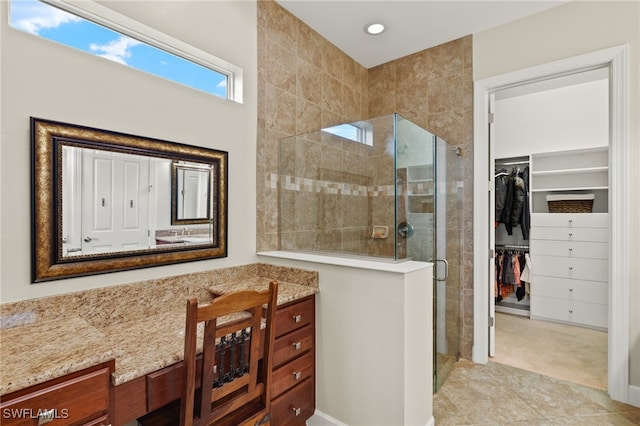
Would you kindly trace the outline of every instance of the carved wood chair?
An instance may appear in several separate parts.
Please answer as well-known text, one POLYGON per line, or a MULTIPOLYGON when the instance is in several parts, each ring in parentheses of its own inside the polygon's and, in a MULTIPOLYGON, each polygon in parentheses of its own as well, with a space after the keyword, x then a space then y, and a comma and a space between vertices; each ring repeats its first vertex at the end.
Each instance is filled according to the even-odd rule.
POLYGON ((180 426, 203 425, 270 425, 270 404, 272 360, 277 292, 277 282, 272 281, 266 291, 242 291, 228 294, 215 298, 209 304, 198 306, 196 299, 190 299, 187 304, 184 362, 185 377, 180 410, 180 426), (196 360, 199 323, 204 323, 201 378, 197 381, 196 360), (266 305, 265 331, 263 336, 261 329, 263 318, 263 305, 266 305), (218 321, 222 316, 230 316, 223 321, 218 321))

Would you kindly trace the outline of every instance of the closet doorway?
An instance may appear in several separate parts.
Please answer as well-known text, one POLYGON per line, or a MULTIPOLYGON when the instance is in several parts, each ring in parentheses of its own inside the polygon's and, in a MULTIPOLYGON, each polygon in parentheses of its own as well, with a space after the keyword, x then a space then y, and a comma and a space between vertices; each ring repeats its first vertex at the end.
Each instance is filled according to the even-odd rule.
MULTIPOLYGON (((489 283, 494 278, 489 266, 494 263, 492 232, 494 223, 489 221, 493 187, 493 144, 489 142, 495 134, 489 131, 491 115, 489 109, 491 95, 503 89, 512 88, 534 82, 548 81, 560 76, 566 76, 588 70, 604 67, 609 71, 609 115, 608 184, 608 194, 609 202, 607 231, 608 241, 608 310, 607 316, 608 336, 608 390, 612 399, 624 402, 629 402, 629 309, 628 305, 629 289, 629 274, 625 266, 629 260, 623 233, 627 223, 625 195, 628 183, 626 177, 630 166, 626 153, 629 149, 625 122, 627 115, 627 106, 624 100, 628 85, 626 66, 628 46, 619 46, 612 48, 477 81, 474 85, 475 134, 474 143, 474 173, 476 177, 474 184, 474 333, 473 361, 483 363, 488 362, 490 325, 494 318, 490 316, 489 283)), ((553 173, 562 173, 556 166, 553 173)))
POLYGON ((492 103, 493 121, 490 125, 495 189, 490 202, 493 227, 491 234, 494 261, 490 266, 493 279, 489 284, 489 297, 496 307, 489 310, 494 322, 489 338, 489 355, 493 361, 593 387, 607 390, 608 244, 608 205, 609 79, 608 68, 602 67, 565 76, 496 91, 492 103))

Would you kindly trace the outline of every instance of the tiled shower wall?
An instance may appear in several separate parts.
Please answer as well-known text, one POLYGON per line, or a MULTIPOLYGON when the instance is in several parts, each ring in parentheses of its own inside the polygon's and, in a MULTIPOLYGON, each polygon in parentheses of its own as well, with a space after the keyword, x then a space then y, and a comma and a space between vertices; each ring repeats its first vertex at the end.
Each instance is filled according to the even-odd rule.
POLYGON ((369 115, 373 117, 395 112, 442 138, 450 144, 461 148, 460 162, 462 187, 460 191, 462 210, 452 209, 448 211, 447 234, 456 235, 455 228, 463 227, 459 239, 447 238, 447 258, 449 262, 449 280, 446 286, 447 313, 446 322, 449 347, 460 347, 461 356, 470 360, 472 354, 473 336, 473 170, 473 88, 472 65, 472 35, 419 52, 373 68, 369 70, 369 115), (458 327, 462 330, 459 343, 457 331, 458 327), (451 279, 460 275, 460 280, 451 279))
MULTIPOLYGON (((367 70, 272 0, 258 1, 258 116, 257 155, 257 251, 279 250, 279 213, 277 187, 279 163, 279 140, 286 137, 316 131, 324 127, 382 116, 395 112, 462 148, 463 204, 462 216, 463 230, 460 245, 450 244, 448 256, 461 251, 462 264, 459 271, 462 275, 461 310, 457 320, 463 323, 461 355, 470 359, 473 340, 472 207, 473 160, 472 153, 473 124, 472 119, 472 48, 470 36, 367 70)), ((340 161, 354 161, 357 157, 347 151, 332 153, 340 161)), ((352 165, 345 164, 343 169, 348 170, 352 165)))
MULTIPOLYGON (((316 131, 325 127, 365 119, 368 113, 367 82, 367 70, 280 6, 274 0, 258 1, 258 113, 257 158, 257 251, 279 249, 279 228, 277 182, 279 155, 279 140, 286 137, 316 131)), ((336 161, 354 161, 354 156, 339 150, 332 153, 336 161)))

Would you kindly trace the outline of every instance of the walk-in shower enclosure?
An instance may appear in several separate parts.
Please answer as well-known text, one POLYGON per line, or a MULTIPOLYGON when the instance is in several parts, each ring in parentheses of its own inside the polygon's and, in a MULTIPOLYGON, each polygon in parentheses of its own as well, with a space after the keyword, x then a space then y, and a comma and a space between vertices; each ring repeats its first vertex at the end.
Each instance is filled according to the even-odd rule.
MULTIPOLYGON (((434 279, 436 322, 436 369, 450 364, 448 356, 455 358, 460 352, 460 319, 461 189, 458 150, 433 134, 397 114, 341 125, 282 139, 280 144, 279 198, 280 250, 397 262, 409 260, 434 262, 436 274, 434 279)), ((434 384, 443 381, 437 376, 434 384)))

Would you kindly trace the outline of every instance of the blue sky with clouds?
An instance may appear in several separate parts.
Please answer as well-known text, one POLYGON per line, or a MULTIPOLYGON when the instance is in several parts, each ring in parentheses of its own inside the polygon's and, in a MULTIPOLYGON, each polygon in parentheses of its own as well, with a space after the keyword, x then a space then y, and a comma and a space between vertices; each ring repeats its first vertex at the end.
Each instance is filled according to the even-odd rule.
POLYGON ((227 97, 226 86, 226 76, 148 45, 126 36, 36 0, 10 0, 10 23, 13 27, 120 63, 225 98, 227 97))

